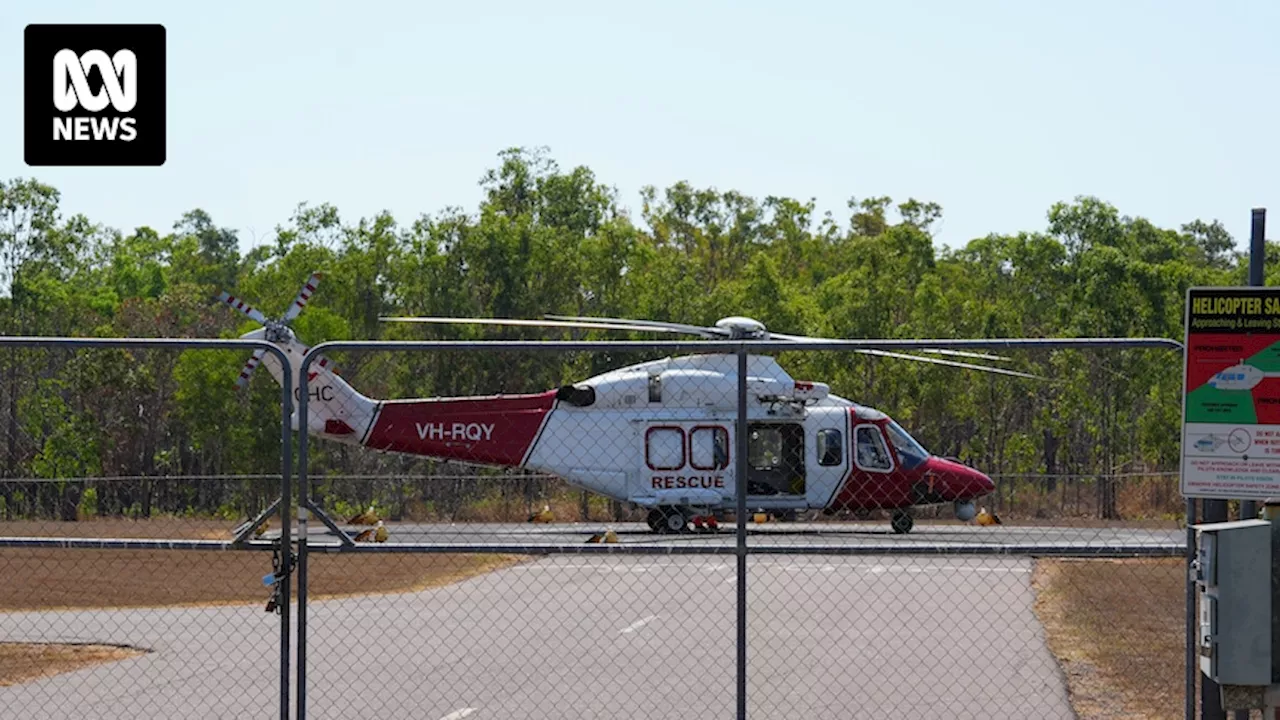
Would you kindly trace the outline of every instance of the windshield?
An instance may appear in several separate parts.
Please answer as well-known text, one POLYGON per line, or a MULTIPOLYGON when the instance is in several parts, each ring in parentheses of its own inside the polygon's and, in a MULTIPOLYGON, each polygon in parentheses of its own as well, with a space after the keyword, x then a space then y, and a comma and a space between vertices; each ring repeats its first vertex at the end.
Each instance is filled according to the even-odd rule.
POLYGON ((886 425, 887 433, 898 453, 902 466, 906 469, 911 469, 923 464, 930 454, 913 438, 894 421, 890 420, 886 425))

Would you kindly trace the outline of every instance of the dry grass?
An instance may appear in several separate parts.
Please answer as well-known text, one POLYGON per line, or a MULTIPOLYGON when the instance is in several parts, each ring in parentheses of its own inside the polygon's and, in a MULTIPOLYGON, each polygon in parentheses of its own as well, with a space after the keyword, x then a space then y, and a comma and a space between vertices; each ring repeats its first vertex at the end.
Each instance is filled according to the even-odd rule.
POLYGON ((1185 561, 1178 558, 1130 560, 1040 560, 1033 580, 1038 593, 1036 611, 1047 630, 1049 645, 1066 673, 1072 704, 1081 718, 1088 720, 1182 718, 1185 669, 1185 561))
MULTIPOLYGON (((0 612, 27 610, 252 604, 265 604, 271 591, 262 584, 262 577, 272 572, 271 553, 258 551, 148 551, 46 548, 0 549, 0 606, 0 612)), ((309 565, 309 597, 318 600, 349 596, 409 592, 456 582, 521 562, 518 556, 450 554, 428 555, 406 554, 363 555, 312 553, 309 565)), ((0 535, 28 536, 229 539, 229 523, 213 521, 162 520, 103 520, 87 522, 0 522, 0 535)))
POLYGON ((0 687, 13 685, 80 669, 92 665, 126 659, 142 655, 144 651, 133 648, 103 645, 14 643, 0 642, 0 687))

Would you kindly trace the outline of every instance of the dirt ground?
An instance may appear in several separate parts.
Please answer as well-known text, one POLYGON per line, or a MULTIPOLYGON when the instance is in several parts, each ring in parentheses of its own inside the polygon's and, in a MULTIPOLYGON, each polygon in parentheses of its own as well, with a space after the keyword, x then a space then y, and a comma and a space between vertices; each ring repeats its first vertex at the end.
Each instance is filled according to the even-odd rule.
POLYGON ((1127 560, 1039 560, 1033 581, 1038 592, 1036 611, 1046 628, 1050 645, 1067 678, 1072 704, 1082 720, 1162 720, 1182 719, 1185 677, 1185 560, 1179 558, 1127 560))
MULTIPOLYGON (((0 550, 0 613, 29 610, 177 606, 266 603, 271 591, 262 584, 262 577, 272 571, 271 553, 255 551, 144 551, 34 548, 0 550)), ((311 599, 411 591, 447 584, 521 561, 519 557, 487 555, 322 555, 313 555, 308 568, 311 599)), ((0 522, 0 536, 229 539, 230 522, 171 520, 106 520, 76 523, 0 522)), ((5 643, 0 637, 0 685, 10 685, 140 654, 139 650, 106 646, 5 643)))
MULTIPOLYGON (((272 572, 272 553, 260 551, 151 551, 41 548, 0 550, 0 577, 14 579, 0 584, 0 611, 83 608, 177 606, 250 603, 266 603, 271 591, 262 584, 262 577, 272 572)), ((310 595, 312 599, 409 591, 446 584, 518 562, 518 557, 485 555, 345 555, 313 553, 308 567, 310 595)), ((229 539, 232 522, 169 520, 112 520, 70 523, 0 522, 0 534, 18 536, 215 539, 229 539)))
POLYGON ((9 643, 0 641, 0 687, 12 685, 79 669, 91 665, 125 659, 143 654, 142 650, 132 648, 101 645, 9 643))

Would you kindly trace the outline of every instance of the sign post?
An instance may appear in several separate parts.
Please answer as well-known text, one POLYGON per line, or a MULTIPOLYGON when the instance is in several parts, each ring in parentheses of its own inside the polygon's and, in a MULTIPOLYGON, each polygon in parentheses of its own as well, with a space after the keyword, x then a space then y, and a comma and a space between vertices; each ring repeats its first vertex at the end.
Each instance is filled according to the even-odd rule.
POLYGON ((1223 500, 1235 498, 1258 499, 1280 496, 1280 288, 1254 287, 1225 287, 1217 288, 1191 288, 1188 292, 1185 354, 1181 489, 1183 496, 1223 500))

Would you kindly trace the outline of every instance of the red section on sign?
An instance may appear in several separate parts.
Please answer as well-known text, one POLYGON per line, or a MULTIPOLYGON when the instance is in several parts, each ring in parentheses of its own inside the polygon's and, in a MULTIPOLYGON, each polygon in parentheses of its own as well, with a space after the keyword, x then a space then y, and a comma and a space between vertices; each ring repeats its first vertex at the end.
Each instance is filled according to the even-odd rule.
POLYGON ((383 403, 365 444, 370 448, 472 462, 516 466, 523 461, 547 415, 555 404, 555 390, 541 394, 425 400, 391 401, 383 403))
POLYGON ((1265 425, 1280 424, 1280 378, 1267 378, 1252 389, 1253 402, 1256 414, 1256 423, 1265 425))
POLYGON ((1277 336, 1273 334, 1238 334, 1192 333, 1187 344, 1187 392, 1192 391, 1207 383, 1216 373, 1238 364, 1266 348, 1277 340, 1277 336))

